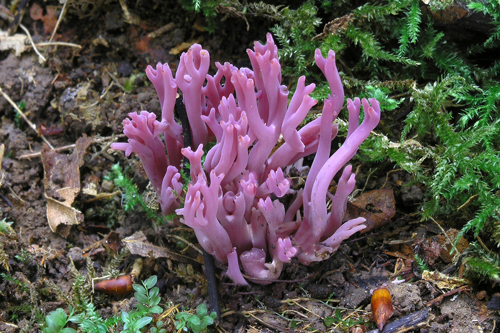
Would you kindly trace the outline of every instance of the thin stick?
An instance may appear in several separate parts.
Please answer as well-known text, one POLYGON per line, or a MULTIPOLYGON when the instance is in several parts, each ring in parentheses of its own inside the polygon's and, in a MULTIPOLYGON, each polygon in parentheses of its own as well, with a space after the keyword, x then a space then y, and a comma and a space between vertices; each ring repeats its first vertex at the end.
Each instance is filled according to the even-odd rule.
POLYGON ((38 47, 59 46, 65 46, 72 47, 80 49, 82 48, 82 46, 77 44, 64 42, 44 42, 40 43, 34 44, 38 47))
POLYGON ((40 63, 44 63, 46 60, 46 59, 38 50, 33 40, 29 31, 26 27, 21 24, 19 26, 24 30, 34 50, 37 54, 39 57, 39 59, 40 63))
POLYGON ((203 251, 201 250, 193 244, 181 237, 176 235, 171 234, 167 234, 166 237, 173 238, 178 240, 182 242, 187 244, 187 245, 195 250, 200 254, 203 255, 203 251))
MULTIPOLYGON (((105 141, 112 139, 125 137, 127 135, 123 134, 119 134, 119 135, 98 138, 93 140, 93 143, 97 143, 105 141)), ((37 153, 32 153, 23 155, 19 157, 19 160, 23 159, 27 159, 31 158, 40 157, 42 152, 35 152, 37 153)), ((75 144, 70 144, 72 145, 60 146, 62 147, 52 148, 52 149, 57 152, 71 149, 75 148, 75 144)))
POLYGON ((439 304, 443 301, 444 297, 447 297, 454 294, 459 293, 463 291, 468 290, 469 286, 468 285, 464 285, 464 286, 457 288, 443 294, 432 300, 428 302, 423 306, 428 307, 430 307, 439 304))
POLYGON ((11 98, 3 91, 1 87, 0 88, 0 92, 4 97, 14 108, 28 124, 44 141, 51 149, 55 149, 45 137, 44 135, 38 133, 36 127, 26 116, 20 109, 15 102, 13 102, 11 98))
POLYGON ((478 196, 478 194, 474 194, 476 195, 472 195, 464 204, 457 208, 457 212, 458 211, 462 209, 470 204, 472 200, 476 199, 478 196))
POLYGON ((147 35, 150 38, 155 38, 166 32, 167 32, 171 30, 175 27, 175 24, 172 22, 168 24, 164 26, 163 26, 156 30, 152 32, 147 35))
POLYGON ((476 236, 476 237, 478 241, 485 251, 489 254, 491 253, 491 250, 487 248, 487 247, 479 236, 476 236))
POLYGON ((66 7, 69 1, 70 0, 66 0, 63 5, 62 9, 55 26, 50 39, 49 38, 49 43, 51 43, 52 42, 60 24, 64 16, 66 11, 66 7))

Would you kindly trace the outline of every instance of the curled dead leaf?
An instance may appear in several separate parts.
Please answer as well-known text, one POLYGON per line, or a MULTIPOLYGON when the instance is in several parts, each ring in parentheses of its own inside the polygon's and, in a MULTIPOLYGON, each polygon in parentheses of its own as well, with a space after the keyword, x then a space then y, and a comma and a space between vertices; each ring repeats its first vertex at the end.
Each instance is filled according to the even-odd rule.
POLYGON ((72 225, 76 225, 83 221, 83 216, 81 212, 65 202, 58 201, 46 195, 47 203, 47 217, 49 224, 49 226, 54 233, 58 233, 64 237, 68 236, 72 225))
POLYGON ((83 164, 83 157, 86 150, 92 141, 90 137, 85 136, 77 140, 74 151, 71 155, 61 154, 47 148, 42 153, 42 161, 44 169, 44 180, 45 192, 44 194, 47 199, 47 217, 49 225, 52 231, 60 234, 64 237, 68 236, 72 225, 78 224, 83 221, 83 214, 78 210, 72 207, 74 200, 80 191, 80 168, 83 164))
POLYGON ((164 248, 156 246, 150 243, 142 231, 139 231, 121 241, 125 244, 125 245, 131 254, 139 255, 143 257, 162 258, 167 258, 183 262, 187 262, 190 258, 176 253, 164 248))
POLYGON ((446 289, 451 290, 460 287, 460 286, 468 284, 467 280, 455 277, 452 277, 437 271, 429 271, 425 270, 422 274, 422 279, 430 282, 436 286, 441 289, 446 289))

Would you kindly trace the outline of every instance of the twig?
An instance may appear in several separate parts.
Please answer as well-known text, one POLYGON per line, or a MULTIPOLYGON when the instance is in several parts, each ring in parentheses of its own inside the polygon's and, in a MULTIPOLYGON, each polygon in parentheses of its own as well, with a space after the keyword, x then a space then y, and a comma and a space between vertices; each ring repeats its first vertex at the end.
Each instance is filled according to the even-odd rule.
POLYGON ((214 258, 207 251, 203 250, 203 254, 205 266, 205 273, 207 280, 207 284, 208 294, 211 311, 215 311, 217 315, 217 319, 220 320, 221 316, 221 312, 219 302, 216 277, 215 270, 214 258))
POLYGON ((51 36, 49 40, 49 43, 53 43, 52 42, 60 24, 66 12, 66 8, 69 1, 70 3, 70 0, 67 0, 65 1, 60 14, 57 21, 51 36))
POLYGON ((291 333, 295 332, 295 331, 273 324, 269 322, 266 322, 259 318, 254 315, 253 313, 248 312, 244 314, 250 316, 253 318, 263 325, 272 329, 282 332, 291 332, 291 333))
POLYGON ((371 170, 371 168, 370 168, 368 175, 362 190, 361 192, 364 193, 365 190, 367 185, 370 178, 378 169, 378 168, 373 169, 375 170, 371 170))
POLYGON ((12 188, 12 187, 9 186, 9 189, 14 198, 23 204, 23 205, 26 204, 26 201, 21 198, 16 194, 12 188))
POLYGON ((193 244, 181 237, 176 235, 171 234, 167 234, 166 237, 168 237, 176 239, 182 242, 187 244, 187 245, 195 250, 199 253, 203 255, 203 254, 202 250, 201 250, 193 244))
POLYGON ((323 317, 308 309, 302 305, 294 301, 293 304, 293 305, 297 306, 301 308, 305 311, 312 314, 313 315, 319 318, 319 319, 324 320, 324 317, 323 317))
MULTIPOLYGON (((120 83, 118 78, 113 74, 106 69, 106 73, 110 76, 113 81, 110 85, 109 85, 107 90, 113 85, 111 84, 115 84, 121 88, 125 93, 127 92, 124 86, 120 83)), ((105 91, 106 94, 108 92, 106 91, 105 91)), ((104 95, 105 94, 101 95, 104 96, 104 95)))
POLYGON ((457 212, 458 211, 462 209, 470 204, 472 200, 476 199, 478 196, 478 194, 474 194, 476 195, 472 195, 464 204, 457 208, 457 212))
POLYGON ((384 188, 388 182, 390 180, 388 179, 390 174, 394 172, 401 171, 404 169, 395 169, 390 171, 386 174, 386 179, 384 183, 381 188, 384 188))
POLYGON ((27 35, 28 39, 30 42, 34 50, 37 54, 39 57, 39 61, 40 63, 44 63, 46 60, 46 59, 38 50, 33 40, 29 31, 24 25, 20 24, 19 26, 24 30, 27 35))
MULTIPOLYGON (((127 136, 124 134, 120 134, 118 135, 98 138, 93 140, 93 143, 97 143, 113 139, 121 138, 127 136)), ((41 152, 35 152, 37 153, 32 153, 20 156, 18 160, 39 157, 41 156, 41 152)), ((52 149, 53 150, 57 152, 71 149, 75 148, 75 144, 70 145, 63 146, 55 148, 53 146, 52 149)))
POLYGON ((457 288, 446 293, 441 295, 438 297, 430 301, 425 304, 425 307, 430 307, 440 303, 444 298, 445 297, 464 291, 468 290, 468 285, 464 285, 464 286, 457 288))
POLYGON ((489 254, 491 254, 491 250, 487 248, 487 247, 480 237, 478 236, 476 236, 476 238, 485 251, 489 254))
POLYGON ((125 0, 119 0, 124 16, 124 21, 130 24, 137 25, 137 27, 140 23, 140 19, 134 14, 130 12, 125 2, 125 0))
POLYGON ((1 194, 0 193, 0 198, 1 198, 6 202, 8 206, 12 208, 13 206, 13 204, 9 201, 7 197, 6 197, 1 194))
POLYGON ((28 124, 44 141, 51 149, 55 149, 54 148, 46 138, 44 135, 38 133, 36 127, 26 116, 20 109, 12 99, 5 93, 1 87, 0 88, 0 92, 3 96, 14 108, 28 124))
POLYGON ((93 201, 105 199, 116 196, 119 194, 122 194, 122 192, 118 190, 119 191, 117 191, 110 193, 102 193, 98 196, 85 201, 85 203, 88 203, 93 201))
POLYGON ((355 314, 355 313, 360 312, 362 311, 360 306, 359 308, 355 309, 351 312, 350 311, 346 317, 342 317, 342 321, 339 321, 334 327, 334 329, 336 329, 344 322, 355 314))
POLYGON ((372 330, 366 333, 378 333, 382 332, 387 333, 401 333, 409 331, 420 326, 422 322, 426 321, 429 316, 429 308, 425 308, 417 312, 412 313, 401 318, 393 322, 389 323, 384 327, 383 331, 377 330, 379 329, 372 330))
POLYGON ((160 28, 155 30, 147 35, 150 38, 155 38, 168 31, 172 30, 175 26, 176 25, 172 22, 164 26, 160 27, 160 28))
POLYGON ((82 46, 77 44, 65 42, 43 42, 42 43, 38 43, 34 44, 38 47, 42 47, 57 46, 65 46, 72 47, 80 49, 82 48, 82 46))

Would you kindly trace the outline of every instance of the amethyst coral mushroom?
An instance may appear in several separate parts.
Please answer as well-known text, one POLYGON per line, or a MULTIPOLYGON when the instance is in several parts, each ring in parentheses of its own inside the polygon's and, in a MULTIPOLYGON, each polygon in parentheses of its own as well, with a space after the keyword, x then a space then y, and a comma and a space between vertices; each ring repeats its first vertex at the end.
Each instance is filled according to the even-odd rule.
POLYGON ((237 284, 244 285, 249 280, 266 285, 279 278, 284 264, 296 256, 302 264, 324 260, 339 247, 341 242, 365 227, 363 218, 343 221, 348 197, 355 187, 355 176, 350 165, 346 165, 379 122, 381 109, 376 99, 348 99, 349 125, 347 138, 339 149, 331 153, 331 143, 339 129, 334 122, 344 104, 344 93, 332 50, 325 59, 316 49, 315 60, 330 85, 331 93, 324 101, 321 116, 298 130, 300 125, 317 101, 309 97, 316 85, 305 85, 305 77, 300 77, 293 97, 289 99, 289 92, 281 82, 281 66, 278 59, 278 49, 269 33, 266 44, 255 43, 254 50, 247 50, 253 68, 238 68, 228 63, 215 65, 219 71, 213 76, 208 74, 211 55, 197 43, 182 55, 178 69, 174 78, 167 64, 158 64, 155 70, 149 65, 146 71, 158 94, 162 110, 161 122, 150 112, 133 113, 122 123, 129 142, 112 144, 112 148, 125 151, 127 156, 134 152, 139 155, 147 174, 157 193, 163 214, 178 213, 180 221, 193 229, 201 246, 219 261, 228 265, 227 275, 237 284), (183 147, 182 128, 174 119, 174 110, 177 88, 181 90, 193 137, 193 147, 183 147), (302 169, 302 157, 316 153, 303 189, 296 191, 291 189, 287 173, 290 168, 302 169), (190 161, 190 181, 184 194, 179 171, 183 155, 190 161), (335 194, 329 193, 330 184, 337 172, 341 174, 335 194), (216 143, 207 153, 202 164, 203 149, 212 137, 216 143), (359 124, 361 105, 365 114, 363 122, 359 124), (327 202, 331 201, 331 211, 327 209, 327 202), (276 150, 281 137, 284 141, 276 150), (288 200, 280 201, 286 195, 288 200))

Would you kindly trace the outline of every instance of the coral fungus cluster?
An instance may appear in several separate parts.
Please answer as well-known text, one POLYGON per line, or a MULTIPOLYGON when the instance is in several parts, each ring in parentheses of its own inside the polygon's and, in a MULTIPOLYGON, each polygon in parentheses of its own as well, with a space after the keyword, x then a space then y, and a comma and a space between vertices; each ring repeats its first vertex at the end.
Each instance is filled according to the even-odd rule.
POLYGON ((299 77, 296 90, 290 100, 288 90, 281 83, 281 69, 276 45, 269 33, 266 44, 255 43, 254 50, 247 50, 253 68, 237 68, 227 62, 223 65, 216 63, 218 70, 214 76, 209 75, 210 59, 209 53, 196 44, 182 55, 174 78, 168 65, 159 63, 155 70, 149 65, 146 71, 158 94, 162 110, 161 121, 156 120, 156 115, 145 111, 129 114, 130 119, 124 120, 124 132, 128 138, 128 143, 114 143, 111 148, 125 151, 127 156, 133 152, 137 153, 151 182, 157 193, 163 214, 178 213, 181 221, 193 229, 201 246, 219 261, 229 264, 227 274, 236 284, 247 284, 241 270, 255 282, 265 284, 278 278, 285 263, 295 256, 304 264, 324 260, 337 249, 342 241, 365 227, 363 217, 343 222, 348 196, 356 185, 351 165, 344 167, 355 154, 359 146, 376 126, 380 118, 380 107, 376 99, 347 101, 349 116, 349 127, 347 137, 342 146, 331 155, 331 141, 335 138, 338 128, 334 122, 344 104, 344 92, 336 66, 334 52, 330 51, 326 59, 316 49, 315 62, 326 77, 332 92, 324 102, 321 116, 298 129, 307 114, 317 102, 309 96, 315 88, 315 84, 305 85, 305 77, 299 77), (173 116, 177 90, 181 90, 193 138, 193 147, 184 147, 182 127, 173 116), (303 188, 297 191, 290 188, 289 169, 302 169, 302 158, 314 153, 316 153, 303 188), (190 162, 190 180, 187 191, 183 193, 183 181, 179 171, 185 156, 190 162), (329 193, 330 184, 335 175, 341 172, 335 195, 329 193), (203 149, 212 138, 217 143, 205 154, 203 149), (359 124, 361 105, 365 113, 363 122, 359 124), (327 201, 331 201, 331 211, 327 209, 327 201), (281 138, 284 142, 276 148, 281 138))

